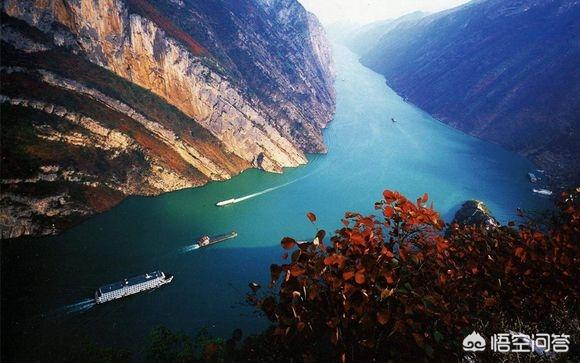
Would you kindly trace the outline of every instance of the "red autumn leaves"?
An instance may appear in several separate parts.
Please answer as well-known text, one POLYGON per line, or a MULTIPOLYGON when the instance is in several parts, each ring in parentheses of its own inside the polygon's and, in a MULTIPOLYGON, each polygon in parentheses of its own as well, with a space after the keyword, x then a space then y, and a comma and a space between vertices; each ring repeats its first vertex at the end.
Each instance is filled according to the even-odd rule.
POLYGON ((282 247, 287 250, 290 249, 292 249, 296 244, 296 240, 290 237, 284 237, 281 242, 282 247))
MULTIPOLYGON (((399 193, 387 190, 383 194, 384 199, 374 205, 381 213, 381 218, 346 212, 342 228, 325 244, 325 232, 319 230, 312 242, 299 244, 289 236, 282 239, 281 246, 291 254, 288 264, 270 266, 272 286, 277 286, 275 294, 262 298, 252 295, 250 300, 259 306, 276 326, 275 333, 281 344, 307 350, 304 354, 316 354, 307 347, 329 344, 336 355, 351 360, 369 360, 387 357, 413 359, 423 357, 434 359, 462 354, 456 338, 467 331, 477 321, 484 321, 503 311, 510 311, 526 303, 533 304, 538 308, 522 317, 532 319, 534 314, 545 315, 556 302, 577 294, 574 283, 578 270, 577 245, 580 221, 573 199, 560 205, 561 219, 558 224, 549 228, 525 224, 516 228, 506 227, 488 229, 481 226, 450 226, 447 236, 442 234, 444 223, 432 207, 426 207, 429 197, 426 193, 414 203, 399 193), (534 284, 544 289, 533 289, 534 284)), ((316 215, 307 213, 308 221, 316 223, 316 215)))

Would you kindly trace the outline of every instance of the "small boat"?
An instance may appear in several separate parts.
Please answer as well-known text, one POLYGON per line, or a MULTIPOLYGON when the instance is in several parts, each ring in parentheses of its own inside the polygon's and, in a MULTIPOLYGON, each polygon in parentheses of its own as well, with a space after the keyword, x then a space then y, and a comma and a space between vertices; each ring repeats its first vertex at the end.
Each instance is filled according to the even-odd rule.
POLYGON ((107 285, 101 286, 95 293, 95 302, 99 304, 118 299, 149 290, 154 289, 169 283, 173 280, 173 275, 165 273, 161 271, 155 271, 150 273, 145 274, 107 285))
POLYGON ((553 194, 553 192, 549 190, 545 189, 533 189, 533 192, 538 194, 543 195, 549 196, 553 194))
POLYGON ((391 118, 391 120, 394 124, 395 123, 398 121, 394 118, 391 118))
POLYGON ((236 199, 234 198, 232 198, 227 200, 221 201, 216 203, 216 206, 222 207, 227 205, 236 203, 236 199))
POLYGON ((528 173, 528 177, 530 181, 530 182, 535 183, 537 183, 539 179, 536 176, 536 175, 530 172, 528 173))
POLYGON ((233 231, 227 234, 211 237, 206 235, 197 240, 197 244, 200 248, 202 247, 206 247, 227 240, 235 238, 238 236, 237 232, 233 231))

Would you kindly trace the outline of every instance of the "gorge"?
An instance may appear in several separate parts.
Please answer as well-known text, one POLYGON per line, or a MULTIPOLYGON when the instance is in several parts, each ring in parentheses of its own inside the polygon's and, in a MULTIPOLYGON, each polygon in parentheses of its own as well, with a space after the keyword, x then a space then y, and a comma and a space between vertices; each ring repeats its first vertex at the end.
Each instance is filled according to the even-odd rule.
POLYGON ((251 169, 230 180, 151 197, 131 196, 111 210, 91 218, 59 235, 39 239, 25 238, 3 241, 2 261, 2 326, 4 346, 18 362, 29 357, 60 357, 72 338, 87 337, 100 344, 124 347, 139 354, 150 331, 160 325, 195 336, 204 327, 213 335, 227 337, 236 328, 241 328, 245 336, 262 331, 267 325, 244 301, 248 283, 254 280, 267 287, 270 263, 279 262, 281 237, 288 235, 301 239, 312 238, 316 231, 304 215, 310 210, 316 214, 318 227, 332 233, 347 210, 368 214, 386 187, 416 198, 427 192, 444 219, 449 222, 464 202, 474 198, 483 202, 502 224, 517 217, 516 208, 532 211, 543 210, 551 204, 548 199, 534 194, 526 173, 535 166, 520 156, 446 126, 419 109, 407 103, 386 85, 382 76, 362 66, 354 53, 335 43, 337 110, 334 119, 324 133, 328 154, 309 154, 309 164, 298 168, 288 168, 280 175, 251 169), (103 284, 157 269, 174 274, 174 282, 158 291, 83 310, 82 302, 94 295, 94 289, 103 284), (202 235, 217 235, 234 230, 239 234, 236 238, 215 246, 194 250, 189 247, 202 235), (215 202, 252 195, 256 196, 225 207, 217 207, 215 202))
MULTIPOLYGON (((533 215, 554 206, 550 197, 533 192, 551 175, 554 186, 573 184, 577 175, 577 73, 558 74, 575 66, 576 38, 558 39, 563 29, 576 30, 577 21, 570 16, 577 2, 518 1, 480 0, 437 14, 413 13, 403 18, 378 22, 353 32, 347 40, 328 35, 317 19, 294 0, 6 0, 2 2, 1 127, 2 167, 0 171, 1 359, 5 362, 83 360, 74 355, 86 343, 127 349, 135 361, 143 361, 150 332, 159 326, 193 336, 205 331, 216 337, 229 337, 234 329, 242 329, 244 337, 265 331, 269 323, 246 301, 247 286, 269 286, 271 263, 280 263, 280 240, 287 235, 308 242, 323 228, 327 244, 348 210, 365 215, 383 213, 375 204, 387 189, 429 202, 445 222, 497 230, 500 224, 516 236, 523 211, 533 215), (102 304, 95 304, 95 288, 150 271, 163 271, 174 276, 170 285, 102 304), (525 37, 503 32, 514 19, 556 20, 535 26, 554 28, 543 33, 563 58, 544 54, 526 68, 525 56, 536 54, 535 37, 516 51, 510 42, 525 37), (197 241, 225 235, 233 237, 201 248, 197 241), (493 54, 493 41, 501 55, 493 54)), ((447 237, 443 228, 432 235, 440 244, 447 237)), ((494 246, 476 258, 493 260, 494 246)), ((400 280, 393 279, 391 293, 399 289, 400 280)), ((397 246, 389 258, 404 256, 397 246)), ((457 287, 462 288, 464 274, 458 274, 457 287)), ((443 262, 441 273, 450 275, 443 262)), ((379 241, 377 252, 387 246, 379 241)))
POLYGON ((363 64, 384 75, 389 85, 402 96, 447 124, 473 135, 498 144, 529 158, 549 174, 552 186, 557 189, 577 186, 580 181, 580 136, 577 131, 580 124, 580 41, 580 3, 572 0, 555 1, 487 0, 470 2, 459 7, 428 15, 415 13, 399 19, 352 32, 349 46, 361 56, 363 64))
POLYGON ((305 153, 325 151, 321 130, 331 120, 334 108, 333 68, 329 44, 318 21, 297 2, 284 0, 252 1, 225 1, 218 4, 194 1, 107 0, 91 2, 29 0, 25 1, 4 1, 2 12, 2 152, 3 158, 0 226, 3 238, 57 233, 95 213, 110 209, 128 195, 156 195, 164 192, 202 185, 211 180, 225 180, 251 167, 273 172, 307 163, 305 153))

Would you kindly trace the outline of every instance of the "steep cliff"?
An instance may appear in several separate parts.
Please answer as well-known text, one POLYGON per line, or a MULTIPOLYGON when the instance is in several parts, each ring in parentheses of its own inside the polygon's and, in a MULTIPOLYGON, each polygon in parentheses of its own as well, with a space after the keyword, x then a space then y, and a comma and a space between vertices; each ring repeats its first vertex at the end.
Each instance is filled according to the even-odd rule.
POLYGON ((461 7, 426 17, 418 21, 403 24, 384 35, 375 47, 362 58, 364 64, 385 75, 388 83, 400 94, 446 123, 479 137, 495 142, 530 158, 541 168, 547 171, 556 185, 568 185, 580 183, 580 32, 580 2, 571 0, 483 0, 471 2, 461 7))
POLYGON ((198 186, 210 180, 225 180, 247 168, 255 167, 274 172, 307 163, 305 152, 325 152, 321 131, 331 119, 334 108, 333 71, 329 45, 317 20, 293 0, 170 1, 124 0, 5 0, 2 11, 1 105, 2 109, 2 184, 0 221, 3 238, 55 233, 90 215, 110 208, 128 195, 153 195, 182 188, 198 186))

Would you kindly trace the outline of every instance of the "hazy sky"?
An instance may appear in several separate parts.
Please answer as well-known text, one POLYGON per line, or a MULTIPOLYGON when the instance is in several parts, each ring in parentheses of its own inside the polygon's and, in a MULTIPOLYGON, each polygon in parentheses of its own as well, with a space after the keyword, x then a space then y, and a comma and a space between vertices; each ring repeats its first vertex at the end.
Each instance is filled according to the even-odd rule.
POLYGON ((330 24, 337 21, 347 21, 355 23, 367 23, 373 21, 399 17, 400 16, 418 10, 433 12, 453 7, 468 2, 468 0, 299 0, 305 8, 317 15, 323 24, 330 24))

